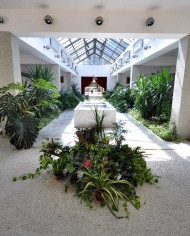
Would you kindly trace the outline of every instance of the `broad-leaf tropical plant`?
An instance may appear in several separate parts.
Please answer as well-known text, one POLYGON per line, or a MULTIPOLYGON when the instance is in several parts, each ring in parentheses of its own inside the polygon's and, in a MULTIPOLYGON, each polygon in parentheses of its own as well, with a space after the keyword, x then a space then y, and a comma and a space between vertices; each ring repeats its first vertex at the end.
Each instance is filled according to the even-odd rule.
POLYGON ((7 85, 0 89, 0 122, 6 120, 5 129, 7 135, 10 136, 10 143, 18 149, 26 149, 30 148, 33 144, 37 136, 39 130, 38 126, 39 120, 38 114, 44 109, 48 109, 49 107, 54 105, 57 110, 56 104, 59 93, 55 90, 57 90, 56 86, 49 82, 41 78, 39 78, 29 82, 27 80, 22 83, 12 83, 7 85), (38 96, 39 91, 44 92, 45 96, 38 96), (14 96, 14 92, 11 93, 10 91, 16 91, 14 96))

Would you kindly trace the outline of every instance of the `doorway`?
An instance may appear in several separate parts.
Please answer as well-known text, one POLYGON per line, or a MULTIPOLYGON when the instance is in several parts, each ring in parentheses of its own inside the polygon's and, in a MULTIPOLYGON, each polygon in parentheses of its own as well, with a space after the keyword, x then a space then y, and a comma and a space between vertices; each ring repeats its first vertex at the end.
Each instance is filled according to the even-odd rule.
MULTIPOLYGON (((85 87, 86 87, 91 84, 92 81, 94 77, 81 77, 81 93, 84 94, 85 92, 85 87)), ((107 89, 107 77, 95 77, 97 78, 96 82, 102 87, 103 87, 105 92, 107 89)))

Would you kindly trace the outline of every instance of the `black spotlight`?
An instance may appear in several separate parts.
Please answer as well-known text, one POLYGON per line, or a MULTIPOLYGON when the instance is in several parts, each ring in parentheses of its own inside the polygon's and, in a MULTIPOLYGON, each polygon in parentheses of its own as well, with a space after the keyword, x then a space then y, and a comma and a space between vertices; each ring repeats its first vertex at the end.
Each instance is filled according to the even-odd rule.
POLYGON ((50 15, 46 15, 44 19, 44 21, 48 24, 52 24, 53 23, 53 19, 50 15))
POLYGON ((100 16, 98 16, 95 20, 96 24, 98 25, 102 25, 102 24, 104 21, 102 17, 100 16))
POLYGON ((152 26, 154 24, 155 20, 153 17, 149 17, 146 21, 146 23, 145 21, 146 26, 152 26))
POLYGON ((0 23, 4 23, 4 21, 2 17, 0 17, 0 23))

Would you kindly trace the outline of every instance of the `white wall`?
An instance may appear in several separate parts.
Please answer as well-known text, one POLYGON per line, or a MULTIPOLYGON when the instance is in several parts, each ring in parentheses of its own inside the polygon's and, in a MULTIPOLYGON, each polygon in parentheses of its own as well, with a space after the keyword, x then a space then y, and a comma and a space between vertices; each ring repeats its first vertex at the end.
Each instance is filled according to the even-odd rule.
MULTIPOLYGON (((21 57, 21 64, 29 63, 32 64, 36 64, 36 60, 44 62, 43 61, 47 62, 45 63, 54 64, 58 64, 62 70, 76 74, 71 68, 64 63, 63 64, 62 59, 60 56, 59 58, 55 57, 58 53, 56 53, 51 47, 48 51, 46 48, 43 47, 50 44, 48 38, 36 38, 32 37, 30 38, 23 37, 25 38, 19 38, 19 44, 21 53, 21 55, 23 50, 24 52, 24 53, 21 57)), ((60 51, 62 48, 62 46, 60 46, 60 51)))
MULTIPOLYGON (((161 71, 163 67, 164 66, 150 66, 138 65, 139 74, 143 74, 148 75, 152 73, 154 73, 161 72, 161 71)), ((172 67, 168 66, 167 66, 164 68, 168 68, 170 72, 171 73, 175 73, 175 66, 170 66, 172 67)))
POLYGON ((176 66, 177 58, 177 56, 173 57, 166 57, 162 56, 157 58, 156 58, 146 63, 144 63, 144 65, 157 66, 176 66))
POLYGON ((78 76, 72 76, 72 80, 71 82, 77 83, 79 88, 81 89, 81 77, 85 76, 94 77, 92 76, 99 77, 107 77, 107 90, 108 90, 112 89, 117 81, 116 82, 116 77, 111 77, 110 74, 110 69, 111 65, 80 65, 79 63, 78 68, 78 76))

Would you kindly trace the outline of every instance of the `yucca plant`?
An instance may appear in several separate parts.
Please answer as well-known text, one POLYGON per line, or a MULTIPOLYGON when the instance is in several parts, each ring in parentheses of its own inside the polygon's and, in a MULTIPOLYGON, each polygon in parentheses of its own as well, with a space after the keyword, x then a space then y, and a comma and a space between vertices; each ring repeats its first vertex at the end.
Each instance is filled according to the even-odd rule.
POLYGON ((85 184, 83 190, 78 193, 78 197, 79 196, 83 199, 89 199, 93 192, 95 196, 102 200, 102 204, 105 204, 113 215, 117 218, 124 218, 124 216, 117 216, 114 211, 119 211, 119 201, 122 200, 123 202, 123 206, 125 210, 126 214, 127 218, 129 213, 127 207, 129 201, 136 209, 140 209, 140 204, 139 197, 137 196, 132 198, 130 194, 128 197, 125 190, 125 192, 121 190, 121 186, 125 186, 125 189, 131 189, 133 188, 131 184, 127 181, 122 179, 119 180, 111 179, 109 174, 106 173, 105 169, 101 168, 100 172, 98 173, 92 173, 90 172, 88 166, 87 168, 86 166, 84 171, 79 171, 78 174, 79 175, 83 177, 78 181, 85 184))
POLYGON ((38 79, 40 78, 48 82, 52 82, 54 80, 54 76, 50 69, 46 66, 42 66, 41 64, 36 64, 35 67, 29 67, 28 70, 28 74, 27 78, 32 82, 33 82, 38 79))

